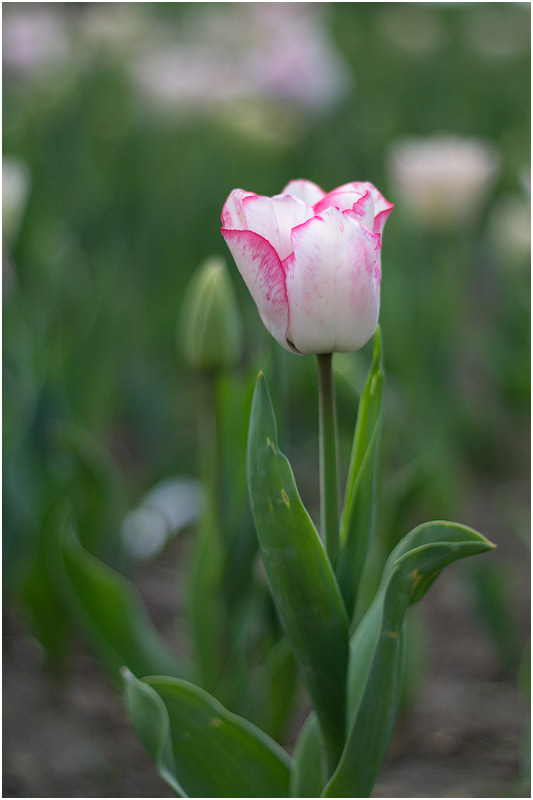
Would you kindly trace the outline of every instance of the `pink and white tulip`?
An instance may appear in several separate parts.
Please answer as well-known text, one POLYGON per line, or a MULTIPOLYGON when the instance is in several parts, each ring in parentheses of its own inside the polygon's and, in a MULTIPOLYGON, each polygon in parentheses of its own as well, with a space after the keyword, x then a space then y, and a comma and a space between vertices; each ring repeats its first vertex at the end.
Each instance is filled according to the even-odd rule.
POLYGON ((376 329, 379 310, 381 270, 380 263, 381 235, 385 222, 393 207, 371 183, 354 182, 343 185, 327 193, 309 180, 293 180, 283 189, 280 195, 268 197, 237 189, 229 195, 222 212, 222 233, 268 330, 284 348, 300 354, 358 351, 370 338, 376 329))

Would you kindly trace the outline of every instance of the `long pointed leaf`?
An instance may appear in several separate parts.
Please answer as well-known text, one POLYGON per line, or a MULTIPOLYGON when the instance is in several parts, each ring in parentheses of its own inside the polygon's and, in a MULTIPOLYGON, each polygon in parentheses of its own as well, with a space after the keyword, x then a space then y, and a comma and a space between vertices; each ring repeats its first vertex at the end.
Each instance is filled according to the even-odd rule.
POLYGON ((164 677, 152 677, 139 681, 128 671, 124 672, 126 701, 133 724, 141 740, 152 756, 161 775, 179 795, 193 797, 283 797, 288 795, 290 758, 280 746, 248 721, 229 712, 213 697, 195 685, 185 681, 164 677))
POLYGON ((359 587, 374 526, 375 508, 377 455, 382 414, 384 387, 379 327, 375 334, 373 362, 360 400, 354 436, 340 525, 340 537, 341 547, 336 568, 337 576, 350 618, 354 611, 359 587))
POLYGON ((311 712, 301 729, 295 745, 291 767, 290 797, 320 797, 325 780, 322 748, 321 743, 320 730, 316 714, 311 712))
POLYGON ((188 672, 186 666, 151 622, 141 597, 133 585, 124 577, 95 558, 83 548, 72 531, 68 528, 64 533, 58 532, 57 541, 58 548, 56 570, 60 578, 60 583, 69 605, 104 665, 118 682, 121 665, 125 664, 139 675, 153 674, 159 672, 182 677, 188 672))
POLYGON ((388 745, 398 707, 401 685, 403 629, 405 612, 408 605, 420 600, 444 566, 458 559, 489 550, 494 546, 479 533, 465 526, 447 522, 431 522, 420 526, 412 531, 398 544, 385 565, 381 586, 374 602, 352 638, 349 677, 348 700, 350 730, 339 765, 324 791, 324 797, 362 797, 369 796, 388 745))
POLYGON ((278 448, 275 417, 263 376, 260 372, 253 400, 248 445, 248 482, 253 514, 263 559, 271 590, 282 625, 290 642, 304 682, 317 712, 325 739, 330 765, 339 757, 344 740, 345 690, 348 650, 348 630, 346 614, 338 585, 319 536, 299 496, 289 462, 278 448))

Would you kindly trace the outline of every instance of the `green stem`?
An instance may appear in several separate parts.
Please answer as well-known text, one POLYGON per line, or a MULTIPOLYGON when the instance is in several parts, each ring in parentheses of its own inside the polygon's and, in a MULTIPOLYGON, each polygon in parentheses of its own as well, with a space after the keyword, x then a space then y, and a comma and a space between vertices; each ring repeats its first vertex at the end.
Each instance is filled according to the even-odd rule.
POLYGON ((321 525, 322 535, 331 564, 335 565, 339 550, 339 494, 338 483, 337 432, 335 394, 332 366, 332 353, 327 354, 317 354, 319 386, 319 434, 320 456, 320 487, 321 525))
MULTIPOLYGON (((208 526, 212 527, 213 520, 216 519, 217 497, 217 472, 218 452, 216 406, 216 384, 215 377, 210 373, 200 376, 197 422, 198 462, 198 473, 207 493, 205 514, 208 526)), ((214 532, 216 536, 218 539, 218 533, 214 532)))
POLYGON ((198 525, 189 588, 190 618, 195 643, 200 685, 211 693, 217 692, 222 666, 221 630, 222 620, 219 593, 222 547, 217 509, 217 445, 214 376, 202 375, 199 382, 197 443, 198 472, 206 491, 205 506, 198 525))

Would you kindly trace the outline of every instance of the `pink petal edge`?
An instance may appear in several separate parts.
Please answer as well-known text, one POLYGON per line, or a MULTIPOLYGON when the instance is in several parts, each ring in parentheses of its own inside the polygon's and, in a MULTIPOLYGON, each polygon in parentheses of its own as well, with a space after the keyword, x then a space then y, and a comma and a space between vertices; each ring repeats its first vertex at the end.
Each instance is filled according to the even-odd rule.
POLYGON ((286 289, 285 272, 281 261, 272 245, 263 237, 251 231, 230 230, 223 228, 221 232, 232 254, 236 264, 257 306, 260 315, 266 327, 278 342, 287 349, 291 349, 286 338, 289 322, 289 308, 286 289))
POLYGON ((242 230, 247 228, 243 205, 243 200, 248 197, 258 196, 254 193, 239 189, 232 190, 225 203, 222 210, 221 219, 223 228, 229 230, 242 230))

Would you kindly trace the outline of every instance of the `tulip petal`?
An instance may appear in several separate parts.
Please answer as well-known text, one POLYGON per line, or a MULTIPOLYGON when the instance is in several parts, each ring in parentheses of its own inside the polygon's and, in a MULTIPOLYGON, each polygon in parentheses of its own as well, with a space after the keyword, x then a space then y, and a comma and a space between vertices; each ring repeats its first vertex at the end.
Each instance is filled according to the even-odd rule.
POLYGON ((373 232, 378 234, 382 233, 385 223, 393 208, 393 204, 389 204, 391 207, 384 209, 380 212, 376 214, 374 221, 373 232))
POLYGON ((386 200, 376 187, 371 182, 359 182, 355 181, 341 186, 329 193, 329 195, 351 191, 356 192, 362 195, 368 190, 371 194, 374 206, 374 224, 372 228, 373 232, 381 234, 386 221, 395 205, 386 200))
POLYGON ((368 229, 372 232, 374 224, 374 205, 371 192, 367 189, 362 195, 357 192, 348 191, 344 192, 334 192, 330 193, 317 204, 313 207, 316 215, 328 208, 334 207, 344 211, 350 212, 350 216, 357 220, 368 229))
POLYGON ((385 224, 395 204, 388 202, 374 185, 368 182, 368 187, 373 197, 375 218, 373 232, 381 234, 385 224))
POLYGON ((280 195, 272 197, 249 195, 243 199, 242 204, 246 221, 246 229, 253 231, 261 236, 271 244, 282 262, 292 251, 292 245, 290 235, 292 229, 313 217, 313 208, 297 198, 287 195, 280 195))
POLYGON ((312 206, 325 196, 325 192, 316 184, 314 182, 302 179, 297 179, 289 182, 283 189, 280 194, 285 195, 291 195, 291 196, 301 200, 307 204, 312 206))
POLYGON ((363 195, 353 206, 351 210, 350 209, 346 210, 347 214, 358 221, 362 225, 370 231, 373 231, 374 223, 374 204, 371 192, 367 190, 363 195))
POLYGON ((315 214, 320 213, 328 208, 333 207, 339 208, 341 210, 345 210, 352 207, 361 197, 363 193, 349 190, 345 191, 335 191, 329 193, 317 203, 314 206, 314 210, 315 214))
POLYGON ((222 228, 230 230, 242 230, 247 228, 246 220, 242 202, 245 197, 256 196, 255 194, 241 189, 235 189, 230 194, 222 210, 222 228))
POLYGON ((261 236, 251 231, 231 230, 222 228, 222 234, 232 254, 238 268, 256 304, 263 323, 278 342, 287 349, 291 349, 286 340, 289 317, 289 312, 285 282, 285 273, 280 260, 271 244, 261 236))
POLYGON ((300 353, 316 353, 353 351, 362 347, 374 333, 377 324, 379 308, 380 260, 381 237, 371 232, 354 219, 353 212, 344 213, 336 208, 329 208, 293 230, 292 237, 294 256, 286 261, 286 286, 290 315, 287 337, 300 353))

